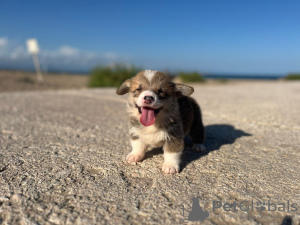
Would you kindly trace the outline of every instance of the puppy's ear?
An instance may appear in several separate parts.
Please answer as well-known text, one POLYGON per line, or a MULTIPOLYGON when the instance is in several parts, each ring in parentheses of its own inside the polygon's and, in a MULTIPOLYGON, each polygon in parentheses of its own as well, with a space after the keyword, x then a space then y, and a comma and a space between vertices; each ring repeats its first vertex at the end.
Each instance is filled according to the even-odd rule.
POLYGON ((123 95, 129 92, 130 83, 130 79, 128 79, 124 81, 121 85, 116 91, 117 94, 119 95, 123 95))
POLYGON ((191 95, 194 91, 194 88, 183 84, 176 83, 175 86, 176 92, 178 97, 187 96, 191 95))

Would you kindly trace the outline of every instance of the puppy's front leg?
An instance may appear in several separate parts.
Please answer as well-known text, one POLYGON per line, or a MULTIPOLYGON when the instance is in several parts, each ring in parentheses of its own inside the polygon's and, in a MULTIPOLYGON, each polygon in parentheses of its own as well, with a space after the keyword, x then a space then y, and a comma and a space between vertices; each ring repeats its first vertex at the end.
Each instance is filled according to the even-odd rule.
POLYGON ((144 144, 144 142, 137 136, 131 136, 131 141, 132 151, 127 155, 126 160, 128 162, 138 162, 143 160, 145 156, 146 150, 148 146, 144 144))
POLYGON ((181 139, 173 139, 166 142, 165 143, 163 147, 164 151, 164 161, 163 165, 162 170, 165 174, 173 174, 178 173, 180 169, 181 155, 184 148, 184 141, 181 139))

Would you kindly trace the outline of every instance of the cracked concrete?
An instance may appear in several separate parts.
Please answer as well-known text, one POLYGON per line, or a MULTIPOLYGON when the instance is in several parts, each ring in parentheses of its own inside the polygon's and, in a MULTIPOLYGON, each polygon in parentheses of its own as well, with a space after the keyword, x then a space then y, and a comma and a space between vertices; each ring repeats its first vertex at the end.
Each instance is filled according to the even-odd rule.
MULTIPOLYGON (((136 165, 125 163, 124 158, 130 150, 127 127, 128 123, 125 111, 125 99, 116 95, 113 88, 60 91, 0 93, 0 224, 183 224, 191 208, 192 198, 197 197, 203 210, 208 211, 209 217, 202 224, 300 224, 300 163, 300 82, 241 82, 218 85, 196 85, 193 97, 200 103, 207 134, 206 145, 209 153, 203 154, 190 151, 188 146, 184 154, 181 173, 173 176, 161 174, 163 158, 160 150, 152 150, 147 155, 147 159, 136 165), (242 211, 226 211, 220 208, 213 211, 212 201, 219 201, 223 204, 254 200, 254 210, 242 211), (261 212, 255 208, 258 201, 264 202, 268 209, 268 202, 277 204, 289 201, 298 205, 298 211, 276 211, 265 210, 261 212), (185 205, 185 218, 182 214, 182 205, 185 205)), ((193 225, 200 222, 188 222, 193 225)))

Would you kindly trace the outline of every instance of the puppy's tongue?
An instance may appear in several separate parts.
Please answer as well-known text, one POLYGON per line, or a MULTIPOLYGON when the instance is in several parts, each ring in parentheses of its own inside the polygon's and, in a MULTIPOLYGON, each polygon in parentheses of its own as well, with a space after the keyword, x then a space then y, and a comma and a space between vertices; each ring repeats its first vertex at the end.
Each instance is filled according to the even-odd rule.
POLYGON ((154 109, 146 107, 144 107, 143 106, 142 111, 140 118, 140 122, 145 126, 149 126, 151 125, 155 122, 155 118, 154 109))

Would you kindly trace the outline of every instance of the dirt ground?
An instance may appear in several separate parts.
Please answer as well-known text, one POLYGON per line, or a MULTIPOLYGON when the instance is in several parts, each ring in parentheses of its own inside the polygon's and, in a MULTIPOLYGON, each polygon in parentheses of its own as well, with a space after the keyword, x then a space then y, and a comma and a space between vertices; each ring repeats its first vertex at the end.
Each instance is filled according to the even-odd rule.
POLYGON ((38 84, 36 74, 33 72, 16 71, 0 70, 0 92, 26 91, 39 90, 49 90, 72 89, 79 89, 86 88, 88 84, 89 76, 85 74, 48 74, 44 75, 44 82, 38 84))

